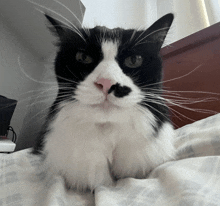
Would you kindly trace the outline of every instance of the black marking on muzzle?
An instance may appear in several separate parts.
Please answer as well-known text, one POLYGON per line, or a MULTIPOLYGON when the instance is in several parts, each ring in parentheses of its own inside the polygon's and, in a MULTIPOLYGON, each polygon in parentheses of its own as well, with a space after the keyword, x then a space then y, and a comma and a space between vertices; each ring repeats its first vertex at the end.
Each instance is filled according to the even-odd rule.
POLYGON ((109 95, 111 92, 114 92, 114 95, 119 98, 121 98, 128 95, 132 90, 130 90, 132 89, 126 86, 120 86, 120 84, 118 83, 116 84, 111 86, 111 87, 108 92, 109 95))

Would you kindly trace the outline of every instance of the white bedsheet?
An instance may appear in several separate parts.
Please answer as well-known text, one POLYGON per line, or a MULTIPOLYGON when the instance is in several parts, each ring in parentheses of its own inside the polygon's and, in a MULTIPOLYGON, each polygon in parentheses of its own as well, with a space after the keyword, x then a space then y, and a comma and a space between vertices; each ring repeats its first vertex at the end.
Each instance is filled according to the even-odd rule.
POLYGON ((177 133, 176 146, 178 150, 178 160, 172 162, 168 162, 156 168, 147 179, 138 179, 130 178, 119 180, 115 187, 100 187, 96 189, 94 194, 89 193, 81 194, 74 191, 66 191, 63 181, 61 177, 50 178, 46 177, 45 173, 36 168, 40 164, 38 157, 29 154, 29 149, 10 154, 0 154, 0 206, 30 206, 34 205, 47 206, 47 205, 56 206, 75 205, 79 206, 90 205, 105 206, 116 205, 125 206, 129 205, 133 206, 140 205, 153 206, 151 205, 166 206, 209 206, 220 205, 220 114, 201 120, 176 130, 177 133))

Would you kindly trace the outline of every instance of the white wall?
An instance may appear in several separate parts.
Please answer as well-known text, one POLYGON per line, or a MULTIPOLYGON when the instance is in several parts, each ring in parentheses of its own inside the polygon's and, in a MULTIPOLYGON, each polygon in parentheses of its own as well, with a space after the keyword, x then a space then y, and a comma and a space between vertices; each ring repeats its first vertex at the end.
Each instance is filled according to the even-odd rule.
POLYGON ((220 0, 110 0, 112 1, 106 0, 82 0, 82 1, 86 7, 85 17, 83 22, 85 26, 93 27, 99 24, 104 25, 110 28, 120 26, 126 28, 147 28, 155 21, 159 18, 166 14, 171 12, 175 14, 175 18, 169 34, 166 39, 165 45, 169 44, 185 37, 209 26, 216 22, 220 21, 220 0))
POLYGON ((131 28, 145 27, 150 24, 154 22, 157 18, 156 7, 156 1, 154 0, 110 0, 112 1, 106 0, 82 0, 82 1, 86 8, 86 10, 83 22, 84 26, 93 27, 97 25, 104 25, 110 28, 118 27, 131 28))
POLYGON ((205 2, 206 7, 209 19, 210 25, 212 25, 219 22, 220 20, 220 0, 204 0, 205 2))
MULTIPOLYGON (((25 132, 23 127, 24 127, 23 122, 24 118, 26 117, 30 110, 30 104, 35 100, 36 94, 34 97, 32 91, 38 89, 40 84, 30 80, 22 72, 18 62, 18 58, 20 57, 20 61, 22 66, 26 71, 29 75, 38 80, 41 79, 42 73, 44 68, 42 63, 25 44, 11 29, 2 17, 0 20, 0 94, 9 98, 18 100, 18 103, 11 121, 11 125, 15 131, 18 135, 25 132)), ((32 130, 36 130, 33 127, 32 130)))
MULTIPOLYGON (((106 0, 92 0, 94 1, 86 0, 82 0, 82 1, 86 8, 85 16, 83 22, 84 26, 93 27, 100 24, 106 26, 110 28, 118 27, 127 28, 134 28, 139 29, 137 28, 145 29, 155 22, 159 18, 166 14, 174 11, 174 7, 173 2, 175 0, 110 0, 112 1, 106 0)), ((164 45, 170 44, 178 39, 176 30, 175 21, 165 41, 164 45)))

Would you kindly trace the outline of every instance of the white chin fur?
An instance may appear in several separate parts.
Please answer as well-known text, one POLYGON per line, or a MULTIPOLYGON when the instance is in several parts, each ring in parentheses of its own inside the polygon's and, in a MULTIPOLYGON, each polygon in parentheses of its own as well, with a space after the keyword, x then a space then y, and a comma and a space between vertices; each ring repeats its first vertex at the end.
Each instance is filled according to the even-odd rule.
POLYGON ((50 126, 50 131, 46 138, 44 151, 46 154, 45 164, 50 167, 53 172, 60 174, 65 178, 69 185, 80 190, 93 189, 101 185, 112 185, 108 162, 111 166, 112 171, 115 176, 120 178, 129 177, 133 177, 144 178, 153 169, 161 163, 175 159, 175 151, 172 143, 174 134, 172 126, 168 123, 164 123, 156 138, 153 126, 155 119, 151 113, 146 109, 145 113, 139 111, 134 109, 121 110, 114 110, 104 117, 102 112, 93 108, 83 106, 77 103, 69 103, 64 105, 53 122, 50 126))

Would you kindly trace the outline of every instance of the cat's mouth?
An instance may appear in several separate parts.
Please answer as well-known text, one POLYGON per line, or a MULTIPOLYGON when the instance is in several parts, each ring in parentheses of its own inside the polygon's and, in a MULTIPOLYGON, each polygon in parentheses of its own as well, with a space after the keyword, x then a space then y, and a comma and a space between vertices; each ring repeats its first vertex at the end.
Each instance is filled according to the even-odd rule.
MULTIPOLYGON (((114 97, 119 98, 121 98, 128 95, 131 91, 131 89, 130 88, 126 86, 122 86, 118 83, 115 83, 117 84, 111 86, 108 90, 102 88, 106 87, 105 86, 104 84, 100 86, 100 82, 99 84, 96 84, 96 85, 103 93, 105 97, 105 98, 101 103, 93 104, 92 107, 94 108, 98 108, 105 111, 109 111, 113 109, 118 109, 121 107, 111 102, 109 97, 111 93, 114 97)), ((100 80, 107 81, 106 79, 102 79, 100 80)))
POLYGON ((107 99, 106 98, 103 102, 96 104, 91 105, 92 108, 97 108, 104 111, 111 111, 113 109, 119 109, 120 107, 114 104, 107 99))

